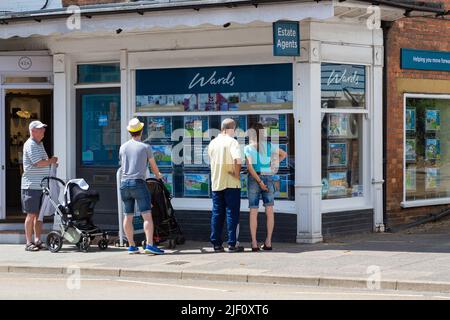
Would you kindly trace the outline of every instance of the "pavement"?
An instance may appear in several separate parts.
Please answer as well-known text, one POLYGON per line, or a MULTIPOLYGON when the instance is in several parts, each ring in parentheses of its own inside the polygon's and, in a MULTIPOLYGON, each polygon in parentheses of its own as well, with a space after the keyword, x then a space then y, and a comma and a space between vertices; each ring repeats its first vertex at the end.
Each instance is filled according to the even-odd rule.
POLYGON ((52 253, 48 251, 32 252, 24 252, 24 245, 0 245, 0 273, 28 273, 54 275, 69 275, 78 270, 82 276, 100 276, 147 279, 163 279, 228 281, 242 283, 257 283, 322 287, 408 291, 450 292, 450 220, 439 222, 397 233, 377 233, 337 238, 313 245, 288 243, 273 243, 273 251, 251 252, 250 243, 240 243, 246 247, 246 252, 236 253, 214 253, 209 243, 188 241, 172 250, 166 248, 166 254, 161 256, 141 254, 137 255, 128 255, 125 248, 111 246, 105 251, 101 251, 95 246, 87 253, 79 252, 74 245, 65 244, 59 253, 52 253))

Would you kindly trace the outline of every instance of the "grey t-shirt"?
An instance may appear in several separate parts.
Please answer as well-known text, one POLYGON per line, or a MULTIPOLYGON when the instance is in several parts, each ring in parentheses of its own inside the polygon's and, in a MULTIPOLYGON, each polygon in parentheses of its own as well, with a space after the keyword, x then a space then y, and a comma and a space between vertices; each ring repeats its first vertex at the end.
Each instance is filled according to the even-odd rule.
POLYGON ((42 160, 48 160, 48 156, 45 150, 42 142, 37 142, 30 137, 25 143, 23 147, 23 173, 21 183, 21 189, 43 190, 40 186, 41 181, 44 177, 49 176, 50 172, 50 166, 41 167, 37 167, 36 164, 42 160))
POLYGON ((146 176, 148 161, 149 158, 153 158, 153 153, 150 145, 132 139, 120 146, 119 154, 119 158, 121 163, 122 171, 122 181, 127 180, 136 179, 140 179, 145 180, 146 176))

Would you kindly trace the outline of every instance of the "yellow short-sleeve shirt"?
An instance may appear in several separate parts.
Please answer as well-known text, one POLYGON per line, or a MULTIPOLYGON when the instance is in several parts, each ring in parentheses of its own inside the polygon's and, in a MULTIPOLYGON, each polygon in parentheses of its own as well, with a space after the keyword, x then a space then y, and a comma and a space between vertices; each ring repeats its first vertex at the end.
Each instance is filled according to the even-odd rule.
POLYGON ((229 172, 233 170, 234 160, 242 159, 241 151, 237 140, 225 134, 219 134, 216 138, 212 140, 208 147, 208 153, 210 161, 212 187, 212 191, 221 191, 228 188, 241 188, 241 184, 240 180, 232 176, 229 172))

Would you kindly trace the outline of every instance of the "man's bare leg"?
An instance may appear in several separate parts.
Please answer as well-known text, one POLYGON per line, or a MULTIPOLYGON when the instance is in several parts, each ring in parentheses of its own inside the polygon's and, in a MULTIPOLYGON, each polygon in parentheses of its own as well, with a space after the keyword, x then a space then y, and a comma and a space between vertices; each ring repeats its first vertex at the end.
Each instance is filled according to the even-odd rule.
POLYGON ((125 234, 128 240, 129 245, 131 246, 135 246, 134 237, 134 232, 133 221, 134 215, 132 214, 126 214, 124 220, 123 225, 125 234))

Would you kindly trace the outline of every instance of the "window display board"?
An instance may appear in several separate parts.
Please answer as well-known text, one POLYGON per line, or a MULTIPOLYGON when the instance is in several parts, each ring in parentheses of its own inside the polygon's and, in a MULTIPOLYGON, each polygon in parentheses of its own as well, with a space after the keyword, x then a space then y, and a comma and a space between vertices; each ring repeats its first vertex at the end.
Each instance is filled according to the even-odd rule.
MULTIPOLYGON (((136 70, 136 85, 135 110, 144 125, 143 141, 151 145, 157 163, 163 173, 169 175, 168 179, 175 197, 209 197, 211 193, 210 172, 207 148, 212 139, 220 133, 221 122, 226 118, 234 118, 236 125, 235 137, 241 146, 242 156, 244 148, 248 143, 248 130, 254 123, 261 122, 266 129, 268 139, 288 153, 288 158, 282 161, 276 174, 278 189, 276 198, 293 200, 294 194, 294 151, 294 134, 293 117, 291 113, 293 103, 292 82, 292 64, 266 64, 259 65, 136 70)), ((244 158, 241 194, 243 198, 247 197, 247 185, 248 175, 244 158)))
POLYGON ((437 199, 450 197, 450 169, 449 165, 450 159, 450 148, 448 136, 450 133, 450 126, 446 125, 450 119, 450 99, 437 96, 422 96, 418 97, 412 96, 407 96, 405 100, 404 137, 404 155, 405 159, 404 178, 404 189, 405 191, 404 200, 408 201, 437 199))

